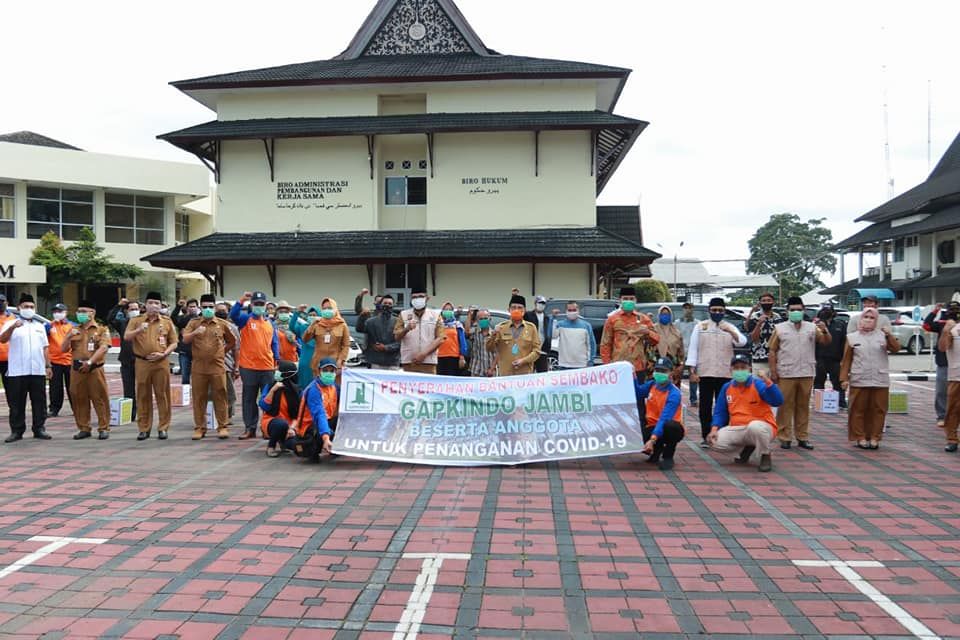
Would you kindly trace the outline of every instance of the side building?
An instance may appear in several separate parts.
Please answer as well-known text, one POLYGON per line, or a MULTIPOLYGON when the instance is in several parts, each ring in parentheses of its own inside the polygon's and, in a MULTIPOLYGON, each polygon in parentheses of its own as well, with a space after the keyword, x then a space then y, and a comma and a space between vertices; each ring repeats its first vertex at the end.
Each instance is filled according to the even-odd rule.
POLYGON ((880 295, 884 304, 903 306, 925 305, 949 300, 960 288, 960 253, 957 246, 960 241, 960 134, 958 134, 927 179, 922 183, 861 216, 856 220, 870 222, 869 226, 839 243, 835 247, 841 254, 858 253, 858 276, 820 293, 839 296, 853 306, 859 303, 859 294, 867 290, 880 295), (880 267, 863 270, 863 255, 872 253, 880 255, 880 267))
POLYGON ((632 237, 621 236, 608 209, 597 210, 597 197, 648 123, 612 113, 630 72, 619 67, 498 54, 486 47, 451 0, 380 0, 342 55, 331 59, 173 82, 174 86, 216 113, 216 120, 159 136, 198 157, 214 172, 220 198, 215 234, 143 258, 155 266, 204 273, 226 299, 256 287, 277 298, 306 303, 328 295, 348 304, 360 288, 390 292, 405 306, 412 290, 424 288, 437 299, 504 307, 514 286, 526 294, 579 298, 600 295, 659 256, 640 244, 639 213, 632 237))
MULTIPOLYGON (((208 172, 200 165, 92 153, 32 132, 24 131, 0 135, 0 291, 14 302, 23 291, 36 295, 38 287, 46 283, 46 268, 29 264, 32 252, 43 235, 51 230, 69 245, 84 227, 91 228, 98 242, 118 261, 137 265, 146 270, 139 283, 102 283, 88 288, 87 294, 97 303, 98 312, 105 313, 122 295, 137 297, 141 284, 160 287, 170 295, 200 293, 207 285, 201 275, 152 266, 140 259, 147 247, 162 249, 192 240, 213 230, 213 210, 188 208, 211 193, 208 172)), ((63 291, 63 301, 72 307, 78 302, 79 290, 73 283, 63 291)))

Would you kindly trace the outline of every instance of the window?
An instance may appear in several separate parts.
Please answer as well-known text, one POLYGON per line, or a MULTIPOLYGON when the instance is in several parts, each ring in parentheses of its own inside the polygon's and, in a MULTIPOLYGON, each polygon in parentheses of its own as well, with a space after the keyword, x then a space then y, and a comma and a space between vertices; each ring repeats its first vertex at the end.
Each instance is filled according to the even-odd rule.
POLYGON ((427 177, 386 177, 386 205, 393 206, 416 205, 425 205, 427 201, 427 177))
POLYGON ((175 241, 179 243, 185 243, 189 241, 189 234, 190 220, 188 214, 177 212, 175 215, 175 241))
POLYGON ((79 238, 80 232, 84 227, 93 229, 93 192, 89 191, 54 187, 27 186, 27 237, 33 239, 41 238, 46 232, 51 231, 64 240, 75 240, 79 238))
POLYGON ((107 193, 105 197, 105 242, 136 244, 164 245, 164 201, 162 197, 157 197, 118 193, 107 193))
POLYGON ((955 262, 955 243, 954 239, 949 241, 942 242, 938 245, 937 252, 937 256, 941 264, 950 264, 955 262))
POLYGON ((15 233, 14 193, 14 184, 0 184, 0 238, 15 238, 15 233))
POLYGON ((905 243, 904 239, 894 240, 893 258, 893 262, 904 262, 905 247, 905 243))

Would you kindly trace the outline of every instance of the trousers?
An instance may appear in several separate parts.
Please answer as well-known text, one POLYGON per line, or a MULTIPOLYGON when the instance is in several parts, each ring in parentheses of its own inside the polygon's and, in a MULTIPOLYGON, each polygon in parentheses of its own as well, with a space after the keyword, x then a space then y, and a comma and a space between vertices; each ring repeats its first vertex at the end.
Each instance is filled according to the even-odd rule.
POLYGON ((78 431, 91 433, 91 403, 97 416, 99 432, 110 432, 110 414, 109 393, 103 367, 99 367, 88 372, 74 371, 70 381, 70 390, 73 401, 74 418, 78 431))
POLYGON ((212 400, 215 418, 218 431, 228 430, 230 423, 228 414, 226 378, 224 373, 209 374, 192 372, 191 377, 192 382, 191 386, 194 427, 205 432, 207 427, 206 414, 208 399, 212 400))
POLYGON ((777 410, 778 438, 784 442, 789 442, 794 438, 799 441, 809 440, 810 399, 814 378, 781 378, 778 384, 784 398, 783 405, 777 410))
MULTIPOLYGON (((685 431, 683 425, 675 421, 669 421, 664 424, 662 437, 658 439, 654 446, 653 459, 673 459, 675 452, 678 443, 683 440, 685 431)), ((643 437, 645 441, 649 439, 653 432, 655 425, 642 426, 643 437)))
POLYGON ((259 370, 240 368, 240 373, 242 384, 242 395, 241 399, 243 424, 247 432, 256 431, 259 425, 259 410, 258 401, 263 387, 272 384, 274 380, 274 370, 259 370))
POLYGON ((121 361, 120 366, 120 370, 123 392, 123 396, 133 400, 132 405, 131 419, 136 421, 137 417, 136 384, 136 370, 135 361, 121 361))
POLYGON ((63 406, 65 391, 69 403, 73 408, 73 399, 71 395, 71 376, 72 366, 53 363, 52 366, 52 377, 49 386, 49 408, 51 414, 59 413, 63 406))
POLYGON ((747 425, 741 426, 732 425, 719 429, 717 443, 711 448, 720 452, 738 452, 744 448, 750 446, 755 447, 757 455, 770 455, 770 446, 774 438, 774 432, 773 427, 765 422, 757 420, 751 422, 747 425))
POLYGON ((869 388, 851 387, 848 411, 848 439, 852 442, 863 440, 881 440, 885 418, 889 403, 889 388, 869 388))
POLYGON ((948 366, 937 366, 936 371, 936 382, 935 405, 935 409, 937 420, 945 420, 947 409, 948 370, 948 366))
POLYGON ((731 380, 729 378, 701 377, 699 383, 699 416, 701 424, 701 431, 702 439, 706 439, 711 430, 713 415, 714 404, 720 393, 723 386, 731 380))
POLYGON ((42 376, 7 376, 5 383, 6 393, 10 409, 9 420, 11 432, 23 435, 26 429, 26 403, 29 396, 31 406, 32 420, 32 429, 34 433, 44 430, 46 415, 46 377, 42 376))
POLYGON ((153 362, 141 359, 136 359, 136 396, 138 408, 137 424, 140 432, 150 433, 152 426, 154 397, 156 401, 159 422, 157 431, 167 431, 171 423, 170 371, 166 358, 153 362))

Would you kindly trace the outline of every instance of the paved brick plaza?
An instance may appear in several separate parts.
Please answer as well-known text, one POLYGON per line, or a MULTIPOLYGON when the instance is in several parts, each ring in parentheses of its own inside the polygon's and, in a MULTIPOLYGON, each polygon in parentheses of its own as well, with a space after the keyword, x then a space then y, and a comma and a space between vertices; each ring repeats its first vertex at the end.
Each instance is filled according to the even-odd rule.
POLYGON ((911 383, 911 414, 889 418, 890 430, 879 452, 860 451, 847 445, 844 418, 814 414, 814 452, 774 452, 775 473, 763 474, 681 444, 676 472, 664 474, 635 456, 514 468, 441 469, 340 459, 314 466, 288 457, 266 459, 263 442, 192 440, 189 409, 177 409, 170 440, 136 443, 133 425, 117 428, 109 441, 73 441, 70 415, 49 421, 54 440, 0 446, 0 474, 5 484, 0 510, 0 638, 350 639, 355 638, 635 638, 638 632, 666 638, 753 635, 784 637, 960 637, 959 458, 943 452, 942 432, 933 425, 930 384, 911 383), (913 632, 859 590, 833 566, 796 566, 793 561, 857 561, 852 570, 896 606, 913 632), (62 537, 105 539, 105 543, 70 542, 15 572, 10 566, 62 537), (432 568, 436 583, 430 595, 415 585, 432 568), (454 554, 441 562, 404 554, 454 554), (420 628, 405 625, 411 614, 423 617, 420 628))

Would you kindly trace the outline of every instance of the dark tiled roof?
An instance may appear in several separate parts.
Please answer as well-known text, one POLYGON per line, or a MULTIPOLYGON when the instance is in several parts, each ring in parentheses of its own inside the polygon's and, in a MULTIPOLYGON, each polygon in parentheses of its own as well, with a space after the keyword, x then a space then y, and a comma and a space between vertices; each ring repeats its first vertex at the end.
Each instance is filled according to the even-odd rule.
POLYGON ((31 131, 20 131, 4 134, 0 134, 0 142, 4 142, 36 146, 82 151, 82 149, 31 131))
POLYGON ((945 269, 940 269, 937 276, 931 276, 915 281, 911 284, 911 288, 917 288, 921 289, 943 287, 956 287, 960 286, 960 268, 947 268, 945 269))
POLYGON ((632 130, 645 128, 648 123, 599 111, 553 111, 545 112, 437 113, 387 116, 361 116, 306 118, 284 118, 237 120, 215 120, 157 137, 179 146, 219 139, 251 139, 297 137, 400 134, 406 133, 525 130, 622 128, 632 130))
POLYGON ((918 185, 859 217, 858 221, 882 222, 918 213, 935 212, 954 204, 960 204, 960 133, 941 158, 938 164, 925 182, 918 185))
POLYGON ((339 84, 521 78, 565 78, 586 77, 627 78, 630 69, 588 63, 504 55, 443 54, 439 55, 414 55, 370 56, 353 59, 337 59, 313 61, 209 76, 172 82, 173 86, 183 91, 223 88, 339 84))
POLYGON ((873 224, 835 245, 835 249, 847 249, 871 245, 881 241, 897 239, 912 235, 917 235, 936 232, 948 229, 960 228, 960 205, 953 206, 930 215, 924 220, 917 222, 894 227, 891 220, 873 224))
POLYGON ((597 206, 597 226, 642 245, 642 232, 639 206, 597 206))
POLYGON ((210 273, 219 265, 308 264, 354 264, 412 262, 456 263, 538 262, 578 262, 646 265, 660 256, 638 244, 598 228, 592 227, 482 230, 390 230, 335 232, 217 233, 143 258, 154 266, 185 269, 210 273))

